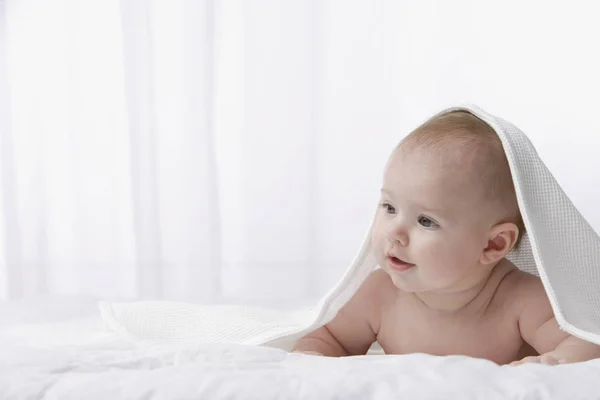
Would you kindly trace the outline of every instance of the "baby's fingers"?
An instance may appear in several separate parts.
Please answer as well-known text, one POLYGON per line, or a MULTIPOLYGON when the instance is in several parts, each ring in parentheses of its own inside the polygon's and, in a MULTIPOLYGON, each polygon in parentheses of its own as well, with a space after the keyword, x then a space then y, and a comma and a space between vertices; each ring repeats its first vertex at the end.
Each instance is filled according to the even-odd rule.
POLYGON ((543 354, 545 355, 537 356, 532 356, 526 357, 521 360, 520 360, 510 363, 510 365, 519 365, 527 363, 536 363, 548 365, 555 365, 559 364, 559 360, 552 356, 547 354, 543 354))
POLYGON ((519 365, 527 363, 541 363, 540 356, 529 356, 520 360, 510 363, 510 365, 519 365))
POLYGON ((323 354, 315 351, 293 351, 293 353, 300 354, 310 355, 315 356, 323 356, 323 354))
POLYGON ((550 355, 544 354, 539 357, 540 359, 540 363, 542 364, 551 365, 555 365, 559 363, 557 359, 554 357, 550 355))

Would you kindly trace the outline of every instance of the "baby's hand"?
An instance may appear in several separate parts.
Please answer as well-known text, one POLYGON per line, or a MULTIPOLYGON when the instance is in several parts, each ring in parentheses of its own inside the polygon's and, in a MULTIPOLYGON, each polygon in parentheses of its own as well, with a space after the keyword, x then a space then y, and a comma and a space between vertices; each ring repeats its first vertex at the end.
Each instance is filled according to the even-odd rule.
POLYGON ((520 360, 510 363, 510 365, 519 365, 529 363, 535 363, 549 365, 553 365, 562 364, 568 361, 561 359, 551 353, 548 353, 537 356, 532 356, 526 357, 520 360))
POLYGON ((297 351, 292 351, 292 353, 304 354, 309 355, 318 356, 322 356, 324 355, 320 353, 315 351, 299 351, 295 350, 297 351))
POLYGON ((526 363, 537 363, 549 365, 583 362, 594 359, 600 358, 600 346, 589 342, 584 341, 570 335, 553 350, 536 357, 525 357, 524 359, 511 363, 511 365, 518 365, 526 363))

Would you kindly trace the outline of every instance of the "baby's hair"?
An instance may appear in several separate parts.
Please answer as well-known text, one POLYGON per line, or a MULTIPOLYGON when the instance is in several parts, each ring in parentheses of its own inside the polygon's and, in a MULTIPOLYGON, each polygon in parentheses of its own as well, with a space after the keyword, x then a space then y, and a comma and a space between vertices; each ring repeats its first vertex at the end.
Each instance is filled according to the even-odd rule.
POLYGON ((518 226, 519 234, 515 247, 519 245, 525 229, 522 217, 519 211, 516 196, 509 165, 500 139, 492 127, 468 111, 452 111, 433 118, 424 123, 408 135, 398 146, 407 149, 415 148, 426 149, 447 160, 471 164, 478 173, 476 177, 477 181, 483 183, 485 199, 498 202, 502 207, 505 218, 501 222, 511 222, 518 226))

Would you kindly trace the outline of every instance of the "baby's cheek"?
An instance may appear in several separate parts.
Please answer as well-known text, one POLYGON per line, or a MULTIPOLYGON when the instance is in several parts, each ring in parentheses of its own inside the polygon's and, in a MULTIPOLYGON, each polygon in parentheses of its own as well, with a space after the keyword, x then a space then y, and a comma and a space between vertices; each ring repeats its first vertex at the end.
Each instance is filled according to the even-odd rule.
POLYGON ((442 281, 451 280, 457 275, 461 273, 463 266, 463 257, 445 246, 440 244, 441 245, 435 247, 424 253, 427 258, 426 263, 430 268, 430 272, 436 280, 442 281))
POLYGON ((383 246, 384 248, 383 238, 384 237, 377 232, 378 231, 373 230, 371 237, 371 249, 375 255, 379 262, 380 260, 381 262, 381 258, 384 251, 383 246))

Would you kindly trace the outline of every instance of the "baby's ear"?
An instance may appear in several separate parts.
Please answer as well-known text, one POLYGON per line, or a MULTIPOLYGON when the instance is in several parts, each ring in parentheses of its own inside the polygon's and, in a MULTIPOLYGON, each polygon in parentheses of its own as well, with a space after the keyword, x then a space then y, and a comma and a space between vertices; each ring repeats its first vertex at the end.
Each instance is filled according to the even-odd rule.
POLYGON ((488 245, 483 251, 480 261, 482 264, 486 265, 494 263, 500 260, 510 252, 516 243, 519 235, 519 230, 515 223, 506 222, 498 224, 492 227, 489 233, 488 245))

